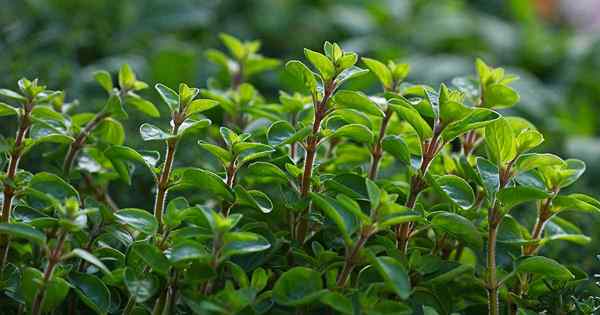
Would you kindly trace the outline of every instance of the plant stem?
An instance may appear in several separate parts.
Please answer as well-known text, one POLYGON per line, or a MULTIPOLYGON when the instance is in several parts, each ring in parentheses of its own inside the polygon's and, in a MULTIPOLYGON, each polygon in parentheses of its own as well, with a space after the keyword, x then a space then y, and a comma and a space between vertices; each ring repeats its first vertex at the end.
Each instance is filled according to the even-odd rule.
POLYGON ((380 161, 383 152, 382 143, 385 136, 387 127, 393 113, 392 109, 388 108, 386 111, 382 120, 378 136, 374 146, 371 152, 372 157, 370 170, 368 175, 370 180, 376 180, 380 161))
MULTIPOLYGON (((498 228, 502 220, 503 216, 500 212, 500 204, 497 199, 495 199, 492 206, 488 212, 488 220, 487 265, 487 269, 488 275, 487 279, 488 301, 488 305, 489 315, 499 315, 498 288, 496 265, 496 243, 498 228)), ((499 176, 500 185, 500 189, 504 188, 508 183, 512 174, 512 167, 518 156, 517 156, 507 164, 506 168, 501 169, 499 176)))
MULTIPOLYGON (((34 106, 33 102, 29 101, 23 105, 23 113, 20 118, 18 130, 16 134, 15 141, 13 149, 10 153, 10 160, 7 169, 4 181, 2 213, 1 212, 0 222, 4 223, 8 223, 10 220, 12 208, 12 204, 16 191, 14 186, 19 163, 23 155, 24 143, 26 137, 31 126, 31 113, 34 106)), ((2 261, 0 267, 0 271, 3 271, 6 264, 10 247, 8 235, 0 235, 0 245, 2 256, 2 261)))
POLYGON ((487 261, 488 277, 487 281, 488 299, 488 307, 489 315, 499 315, 498 290, 496 275, 496 261, 495 257, 496 251, 497 226, 490 226, 488 230, 488 242, 487 261))
MULTIPOLYGON (((325 118, 327 111, 327 104, 336 87, 332 80, 325 87, 323 98, 318 103, 315 98, 313 102, 314 106, 314 121, 311 135, 308 137, 305 149, 304 168, 301 180, 301 185, 300 194, 302 198, 307 198, 311 188, 312 173, 317 149, 320 139, 319 134, 322 120, 325 118)), ((310 207, 310 203, 301 214, 298 221, 298 225, 296 228, 296 239, 302 244, 305 240, 308 228, 308 215, 310 207)))
POLYGON ((101 112, 97 114, 92 120, 87 123, 83 130, 79 133, 75 139, 70 145, 67 153, 64 160, 63 165, 63 171, 65 176, 68 176, 70 172, 76 157, 85 144, 86 141, 92 131, 105 119, 111 115, 105 112, 101 112))
POLYGON ((48 263, 45 270, 43 277, 41 286, 38 289, 35 295, 32 304, 31 315, 37 315, 41 314, 46 291, 48 283, 51 279, 56 265, 60 262, 60 258, 62 254, 62 251, 67 234, 66 232, 61 230, 59 234, 57 245, 50 253, 48 259, 48 263))
POLYGON ((360 250, 364 245, 371 235, 370 231, 366 233, 361 233, 360 237, 349 252, 347 252, 346 257, 342 271, 339 275, 336 283, 338 287, 344 287, 355 265, 355 260, 360 250))
MULTIPOLYGON (((157 190, 154 206, 153 213, 158 223, 158 233, 162 233, 163 229, 163 215, 167 193, 169 187, 169 181, 173 166, 175 153, 178 141, 176 137, 167 140, 166 143, 167 144, 165 161, 161 170, 161 172, 156 185, 156 192, 157 190)), ((171 134, 176 135, 180 126, 183 121, 183 116, 178 112, 173 114, 172 121, 172 127, 171 134)))
POLYGON ((130 296, 126 305, 124 309, 123 310, 122 315, 128 315, 133 311, 135 304, 135 298, 132 296, 130 296))
MULTIPOLYGON (((227 175, 226 184, 229 188, 233 188, 235 181, 237 173, 237 169, 235 163, 235 158, 229 165, 226 170, 227 175)), ((223 215, 227 217, 228 216, 232 206, 233 206, 233 203, 224 203, 222 207, 222 211, 223 215)))
MULTIPOLYGON (((434 127, 435 132, 431 140, 423 144, 423 155, 420 167, 418 173, 413 174, 411 178, 410 189, 409 195, 406 201, 405 206, 410 209, 414 208, 419 193, 426 187, 426 183, 424 177, 430 165, 440 148, 439 137, 441 130, 437 129, 437 122, 434 127)), ((397 226, 396 232, 398 249, 403 253, 406 254, 408 249, 408 245, 413 227, 411 221, 397 226)))
MULTIPOLYGON (((538 214, 537 220, 532 229, 531 236, 532 240, 539 240, 543 232, 545 225, 551 216, 550 208, 552 201, 554 197, 549 197, 542 202, 539 209, 538 214)), ((539 245, 537 244, 531 244, 524 247, 523 254, 526 255, 531 255, 538 249, 539 245)), ((555 194, 557 191, 555 189, 555 194)))

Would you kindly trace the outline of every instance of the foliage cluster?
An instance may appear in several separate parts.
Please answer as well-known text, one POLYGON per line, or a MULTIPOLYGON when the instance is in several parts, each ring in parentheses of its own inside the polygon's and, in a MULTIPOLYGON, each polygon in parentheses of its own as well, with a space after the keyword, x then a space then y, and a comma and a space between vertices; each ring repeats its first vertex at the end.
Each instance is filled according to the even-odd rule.
POLYGON ((98 71, 93 76, 108 96, 102 109, 94 113, 77 111, 77 101, 66 101, 64 91, 50 91, 37 80, 19 79, 18 90, 1 89, 0 115, 19 121, 15 137, 3 139, 2 212, 0 227, 0 268, 3 309, 32 314, 261 314, 316 314, 324 312, 347 314, 534 314, 544 311, 559 314, 594 314, 600 304, 587 290, 594 285, 582 270, 537 253, 550 242, 565 241, 581 244, 590 241, 563 212, 600 212, 600 202, 585 194, 562 192, 582 175, 586 167, 582 161, 534 151, 545 139, 533 124, 522 118, 500 114, 520 101, 511 83, 519 78, 477 59, 474 75, 457 78, 437 88, 405 82, 410 65, 361 57, 335 43, 325 42, 322 52, 304 49, 305 62, 293 60, 284 64, 285 71, 299 83, 299 91, 281 92, 277 102, 271 102, 249 82, 253 76, 280 66, 280 61, 260 55, 260 43, 221 34, 226 51, 208 50, 207 55, 230 81, 226 88, 211 79, 203 90, 180 83, 176 90, 159 83, 154 88, 164 104, 157 106, 142 95, 149 85, 139 79, 129 65, 123 65, 114 79, 110 72, 98 71), (144 190, 154 201, 152 210, 118 206, 106 188, 116 182, 134 183, 143 174, 153 177, 154 187, 144 190), (126 146, 124 122, 134 109, 153 120, 139 125, 141 139, 163 145, 161 152, 126 146), (38 145, 53 168, 33 173, 18 167, 20 159, 38 145), (190 140, 213 157, 187 166, 177 162, 178 153, 186 150, 190 140), (373 96, 348 87, 347 81, 369 74, 380 82, 380 92, 373 96), (532 226, 512 215, 518 212, 534 212, 537 220, 532 226), (162 128, 158 119, 163 112, 169 113, 162 128), (224 123, 213 124, 210 116, 224 123))

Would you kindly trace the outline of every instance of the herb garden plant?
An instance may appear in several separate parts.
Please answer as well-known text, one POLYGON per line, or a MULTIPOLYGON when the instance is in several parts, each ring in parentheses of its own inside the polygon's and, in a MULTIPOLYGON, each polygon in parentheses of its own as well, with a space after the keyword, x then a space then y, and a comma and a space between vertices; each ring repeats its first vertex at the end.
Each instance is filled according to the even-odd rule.
POLYGON ((64 91, 50 91, 37 80, 20 79, 17 89, 1 89, 0 115, 17 123, 16 135, 2 139, 3 185, 0 231, 0 277, 2 312, 18 314, 448 314, 594 314, 600 305, 585 289, 592 285, 583 271, 538 254, 547 243, 561 240, 581 244, 590 240, 562 214, 569 211, 599 212, 600 202, 587 195, 565 191, 586 170, 583 161, 535 152, 545 138, 528 120, 501 114, 520 101, 517 93, 510 85, 517 77, 476 60, 476 74, 458 78, 437 88, 406 82, 409 65, 362 57, 327 41, 322 52, 305 49, 305 61, 293 60, 284 64, 284 71, 298 83, 298 91, 281 91, 278 101, 264 96, 249 82, 254 75, 280 67, 280 61, 260 55, 258 41, 244 42, 228 35, 220 36, 228 52, 209 50, 206 57, 221 68, 219 79, 211 79, 206 88, 156 84, 152 93, 127 64, 115 75, 101 70, 93 76, 107 95, 104 107, 95 113, 78 111, 76 102, 66 102, 64 91), (142 192, 154 200, 152 209, 136 208, 135 204, 119 205, 111 196, 129 192, 110 190, 111 183, 132 183, 150 177, 153 182, 142 192), (152 150, 124 145, 127 116, 141 113, 149 120, 139 126, 139 135, 152 150), (349 88, 347 82, 364 75, 374 76, 381 85, 373 95, 349 88), (43 159, 52 167, 35 172, 22 168, 19 161, 43 159), (179 156, 194 144, 204 153, 185 163, 179 156), (529 212, 537 218, 533 223, 524 219, 529 212))

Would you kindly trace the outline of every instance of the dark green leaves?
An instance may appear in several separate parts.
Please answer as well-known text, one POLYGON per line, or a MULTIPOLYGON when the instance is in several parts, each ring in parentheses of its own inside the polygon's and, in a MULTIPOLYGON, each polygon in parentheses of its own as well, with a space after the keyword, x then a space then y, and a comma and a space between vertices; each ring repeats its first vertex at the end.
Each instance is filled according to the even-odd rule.
POLYGON ((464 209, 468 209, 474 204, 475 198, 473 191, 469 184, 463 179, 457 176, 451 175, 446 175, 440 177, 436 179, 436 183, 444 194, 453 202, 460 207, 464 209))
POLYGON ((46 235, 40 231, 35 229, 29 225, 16 223, 14 224, 4 223, 0 223, 0 233, 9 235, 14 238, 18 239, 22 239, 42 245, 46 243, 46 235))
POLYGON ((574 275, 565 267, 560 264, 554 260, 546 257, 540 256, 530 256, 532 257, 527 257, 521 260, 517 263, 516 271, 520 273, 529 273, 538 274, 542 276, 554 279, 562 280, 566 280, 573 279, 574 275))
POLYGON ((132 208, 128 208, 117 211, 114 215, 117 220, 121 223, 135 230, 143 233, 149 235, 154 235, 158 228, 158 224, 156 220, 152 214, 144 210, 132 208))
POLYGON ((273 289, 273 298, 276 303, 287 306, 296 306, 308 304, 319 297, 323 292, 323 286, 320 274, 316 271, 305 267, 295 267, 283 273, 276 282, 273 289))
POLYGON ((443 233, 447 233, 454 238, 460 240, 477 249, 482 248, 482 238, 479 232, 472 222, 466 218, 455 213, 445 212, 436 213, 431 221, 432 226, 443 233))
POLYGON ((385 281, 386 285, 398 295, 402 299, 407 299, 411 293, 411 287, 409 278, 405 268, 401 265, 399 261, 391 257, 382 256, 380 257, 372 257, 371 261, 385 281))
POLYGON ((98 314, 107 314, 109 310, 111 302, 111 297, 109 289, 106 286, 99 278, 93 275, 75 272, 69 275, 69 280, 78 296, 84 303, 98 314))

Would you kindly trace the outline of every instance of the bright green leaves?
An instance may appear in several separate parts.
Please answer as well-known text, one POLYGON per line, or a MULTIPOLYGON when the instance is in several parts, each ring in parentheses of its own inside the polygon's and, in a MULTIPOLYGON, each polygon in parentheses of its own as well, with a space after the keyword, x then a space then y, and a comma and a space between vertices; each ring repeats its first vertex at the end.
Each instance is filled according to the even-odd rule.
MULTIPOLYGON (((325 55, 305 48, 305 55, 308 60, 319 73, 318 75, 324 88, 327 85, 337 87, 344 83, 345 81, 359 76, 364 74, 369 71, 355 66, 358 57, 356 53, 343 51, 336 43, 332 43, 326 42, 324 46, 325 55)), ((318 95, 317 90, 317 81, 315 77, 316 74, 300 61, 293 60, 286 63, 286 71, 296 78, 299 81, 310 91, 314 98, 318 95)))
POLYGON ((183 115, 184 119, 189 117, 194 114, 202 112, 212 108, 219 104, 217 101, 209 99, 194 99, 199 93, 199 89, 190 87, 183 83, 179 84, 179 93, 162 84, 158 83, 154 87, 161 97, 163 101, 170 109, 171 113, 175 113, 177 112, 183 115))
POLYGON ((262 56, 258 52, 260 45, 260 41, 242 41, 228 34, 221 33, 219 37, 229 53, 229 56, 220 51, 212 49, 207 50, 206 55, 208 60, 221 67, 224 72, 228 74, 232 79, 241 81, 245 78, 274 68, 280 64, 279 60, 262 56))
POLYGON ((478 157, 476 161, 477 169, 487 196, 489 200, 492 200, 495 195, 498 191, 500 187, 500 183, 499 170, 495 164, 484 158, 478 157))
POLYGON ((17 115, 19 114, 19 110, 16 108, 5 103, 0 102, 0 117, 8 116, 17 115))
POLYGON ((558 196, 554 198, 552 205, 552 212, 571 211, 577 211, 593 213, 600 213, 600 202, 594 198, 590 196, 583 194, 576 193, 564 196, 558 196))
POLYGON ((507 108, 512 106, 519 101, 519 96, 517 92, 508 86, 508 84, 519 78, 513 75, 506 75, 503 68, 492 68, 485 64, 481 59, 476 59, 476 69, 478 74, 481 87, 481 106, 488 108, 507 108))
POLYGON ((483 243, 481 235, 472 222, 466 218, 458 214, 449 212, 442 212, 438 213, 435 213, 431 221, 433 227, 443 233, 446 233, 456 239, 463 241, 470 246, 474 247, 476 249, 480 249, 483 243))
POLYGON ((304 49, 304 53, 306 57, 310 62, 319 72, 325 82, 331 81, 336 74, 336 70, 334 65, 332 61, 326 56, 322 54, 308 49, 304 49))
POLYGON ((392 91, 396 90, 400 83, 407 77, 411 67, 407 64, 397 64, 392 61, 388 61, 387 65, 377 60, 363 57, 362 60, 369 69, 378 79, 381 83, 385 91, 392 91))
POLYGON ((108 72, 104 70, 100 70, 93 73, 94 78, 107 93, 112 93, 113 87, 114 89, 112 78, 109 72, 108 72))
POLYGON ((163 141, 171 139, 180 138, 188 134, 194 133, 204 128, 208 127, 212 122, 208 119, 204 119, 196 120, 189 118, 184 121, 181 124, 174 134, 162 130, 158 127, 148 123, 145 123, 140 126, 140 133, 143 140, 146 141, 161 140, 163 141))
POLYGON ((308 304, 315 300, 324 293, 321 276, 317 271, 304 267, 294 267, 283 273, 276 282, 273 288, 273 299, 278 304, 288 306, 298 306, 308 304))
POLYGON ((496 164, 496 165, 503 166, 515 158, 517 154, 516 147, 516 143, 512 128, 506 120, 501 118, 486 126, 485 131, 485 141, 486 147, 490 160, 496 164))
POLYGON ((296 60, 292 60, 287 62, 285 66, 286 71, 304 85, 305 88, 313 95, 317 95, 317 81, 313 72, 305 65, 301 62, 296 60))
POLYGON ((357 110, 363 113, 372 115, 380 117, 383 117, 384 114, 374 102, 370 100, 368 96, 360 92, 347 90, 343 90, 337 92, 333 98, 334 103, 336 108, 348 108, 357 110))
POLYGON ((433 132, 431 127, 429 124, 414 107, 408 100, 401 98, 396 98, 391 100, 390 101, 390 105, 393 110, 403 119, 407 121, 414 129, 418 135, 421 140, 429 139, 433 136, 433 132))

